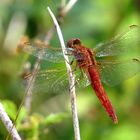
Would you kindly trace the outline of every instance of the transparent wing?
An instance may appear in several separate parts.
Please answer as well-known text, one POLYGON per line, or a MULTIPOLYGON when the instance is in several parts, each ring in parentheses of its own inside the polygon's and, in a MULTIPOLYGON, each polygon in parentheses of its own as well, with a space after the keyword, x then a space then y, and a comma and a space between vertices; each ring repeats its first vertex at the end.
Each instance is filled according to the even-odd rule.
MULTIPOLYGON (((28 45, 24 45, 23 50, 23 51, 32 55, 41 58, 39 59, 43 59, 51 62, 58 63, 64 62, 64 55, 63 57, 62 51, 61 49, 53 48, 41 48, 32 46, 27 44, 28 45)), ((68 50, 67 50, 68 52, 70 51, 68 50)))
POLYGON ((122 62, 118 61, 105 60, 103 61, 104 60, 99 61, 99 70, 101 77, 102 82, 106 83, 108 85, 113 86, 120 83, 121 82, 133 76, 137 73, 140 72, 140 60, 136 59, 132 59, 132 60, 122 62))
MULTIPOLYGON (((43 71, 39 72, 36 78, 34 86, 33 92, 39 93, 43 93, 48 94, 48 96, 58 95, 59 94, 64 93, 69 91, 69 83, 68 76, 65 69, 61 70, 63 69, 54 69, 56 70, 51 70, 43 71)), ((75 76, 75 83, 76 89, 78 88, 85 87, 89 85, 90 85, 90 83, 86 74, 81 74, 81 71, 79 70, 77 70, 74 72, 75 76)))
POLYGON ((34 88, 34 91, 37 92, 44 93, 44 92, 50 96, 52 95, 56 95, 62 93, 63 90, 63 93, 65 88, 65 91, 68 90, 68 80, 67 75, 65 70, 61 70, 57 69, 55 70, 51 70, 43 71, 39 72, 39 74, 37 76, 34 88))
MULTIPOLYGON (((42 104, 44 109, 44 104, 47 103, 48 99, 53 97, 62 95, 63 93, 63 99, 67 98, 69 91, 69 84, 68 77, 66 71, 67 70, 57 69, 55 70, 51 70, 43 71, 39 72, 36 78, 32 92, 32 104, 31 106, 33 110, 37 111, 38 110, 40 111, 42 104)), ((81 78, 81 72, 79 71, 75 71, 75 79, 77 79, 79 78, 78 82, 75 82, 75 84, 76 90, 82 87, 89 85, 89 83, 86 78, 81 78)), ((55 105, 55 102, 54 103, 55 105)))
POLYGON ((135 25, 131 26, 130 27, 128 31, 116 36, 115 38, 110 41, 103 44, 99 44, 95 49, 96 54, 96 58, 98 62, 99 69, 101 77, 101 80, 105 83, 109 85, 114 85, 118 84, 124 80, 129 78, 133 76, 140 71, 140 27, 138 26, 133 26, 135 25))
POLYGON ((125 57, 129 56, 129 58, 131 54, 131 57, 136 56, 136 55, 140 57, 140 27, 135 25, 132 25, 127 32, 121 34, 116 36, 115 38, 108 42, 97 45, 96 49, 95 47, 96 57, 100 57, 115 56, 121 56, 125 55, 125 57))

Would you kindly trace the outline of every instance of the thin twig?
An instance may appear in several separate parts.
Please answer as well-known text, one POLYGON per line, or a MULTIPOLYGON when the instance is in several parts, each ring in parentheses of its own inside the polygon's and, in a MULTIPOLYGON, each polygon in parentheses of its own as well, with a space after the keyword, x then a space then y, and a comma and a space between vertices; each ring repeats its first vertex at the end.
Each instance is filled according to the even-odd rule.
POLYGON ((75 83, 75 77, 72 70, 70 65, 70 61, 67 55, 65 54, 69 54, 68 53, 66 49, 62 33, 58 23, 54 15, 48 6, 48 10, 50 14, 50 15, 52 18, 57 31, 57 32, 60 42, 62 49, 63 54, 66 66, 69 80, 70 94, 71 101, 71 105, 73 120, 74 130, 75 136, 75 140, 80 140, 80 133, 79 124, 77 111, 76 102, 75 85, 74 87, 75 83))
POLYGON ((61 0, 61 7, 65 7, 66 3, 66 0, 61 0))
MULTIPOLYGON (((59 26, 61 24, 64 18, 72 8, 74 5, 78 0, 69 0, 69 1, 65 6, 65 0, 62 0, 61 5, 59 12, 57 16, 57 20, 59 21, 59 26)), ((55 32, 54 26, 52 27, 51 27, 47 34, 45 38, 45 41, 44 41, 47 45, 48 43, 52 37, 54 32, 55 32)))
POLYGON ((9 133, 11 133, 12 139, 15 140, 21 140, 21 139, 15 127, 14 128, 12 122, 7 114, 4 109, 3 105, 0 103, 0 118, 5 126, 9 133), (11 132, 11 130, 12 126, 13 128, 11 132))
POLYGON ((66 5, 62 11, 64 14, 67 14, 72 8, 78 0, 70 0, 67 5, 66 5))

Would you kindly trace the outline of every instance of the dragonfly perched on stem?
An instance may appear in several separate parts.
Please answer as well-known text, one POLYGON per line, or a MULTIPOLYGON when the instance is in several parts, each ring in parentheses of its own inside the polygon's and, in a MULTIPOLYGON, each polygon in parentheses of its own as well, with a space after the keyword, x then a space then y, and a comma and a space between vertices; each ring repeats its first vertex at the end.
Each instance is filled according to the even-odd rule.
MULTIPOLYGON (((76 65, 75 74, 77 78, 78 76, 77 82, 78 81, 76 85, 82 86, 86 86, 91 85, 95 92, 98 98, 108 114, 112 119, 114 123, 118 123, 118 119, 114 109, 110 100, 102 84, 102 82, 108 85, 115 85, 133 76, 140 71, 140 27, 135 25, 131 25, 129 30, 123 33, 118 35, 108 42, 97 45, 95 48, 91 49, 84 46, 79 39, 70 39, 67 43, 67 51, 70 58, 75 61, 75 67, 76 65), (83 78, 79 78, 82 74, 83 78)), ((43 81, 44 86, 48 89, 53 89, 54 92, 60 90, 62 87, 66 89, 66 82, 68 85, 68 80, 62 69, 58 70, 53 70, 41 71, 39 74, 39 86, 43 88, 40 81, 43 81), (43 76, 44 80, 42 80, 43 76)), ((29 44, 23 44, 23 50, 28 53, 33 55, 39 57, 39 52, 43 50, 42 59, 56 63, 63 62, 63 57, 62 52, 58 49, 42 47, 34 47, 29 44)))

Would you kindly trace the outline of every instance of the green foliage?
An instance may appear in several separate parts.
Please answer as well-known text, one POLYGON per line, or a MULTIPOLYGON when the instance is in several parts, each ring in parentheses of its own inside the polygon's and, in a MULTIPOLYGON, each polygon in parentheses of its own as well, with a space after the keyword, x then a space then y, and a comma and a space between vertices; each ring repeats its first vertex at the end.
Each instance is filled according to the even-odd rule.
POLYGON ((61 122, 69 116, 70 115, 62 113, 60 114, 51 114, 45 118, 44 122, 46 125, 51 124, 60 123, 61 122))
MULTIPOLYGON (((36 58, 23 53, 15 52, 17 45, 22 35, 28 36, 32 42, 36 39, 44 40, 47 32, 53 24, 46 8, 49 5, 57 16, 57 10, 60 5, 61 1, 51 0, 33 0, 15 1, 17 0, 9 1, 11 0, 1 2, 0 7, 1 10, 0 15, 0 99, 11 119, 14 120, 19 106, 25 94, 25 87, 27 83, 23 78, 24 70, 24 65, 26 61, 29 61, 32 69, 36 60, 36 58)), ((93 91, 90 87, 85 89, 77 90, 77 101, 81 135, 81 139, 90 140, 94 139, 99 140, 125 140, 123 139, 132 140, 139 140, 140 136, 139 132, 140 126, 139 117, 140 119, 140 73, 138 75, 114 87, 110 87, 104 85, 105 89, 108 94, 117 113, 119 120, 119 125, 114 125, 100 104, 93 91)), ((76 37, 81 39, 83 43, 90 48, 94 48, 95 45, 101 42, 111 39, 115 34, 127 31, 129 25, 135 24, 136 25, 140 25, 140 5, 138 0, 87 0, 89 1, 79 0, 64 19, 61 27, 62 29, 65 41, 76 37)), ((18 117, 16 124, 18 130, 22 138, 26 140, 70 140, 74 139, 73 128, 69 102, 69 96, 67 93, 63 94, 54 94, 49 91, 42 89, 49 86, 39 84, 38 88, 42 90, 36 90, 32 100, 31 108, 29 113, 27 108, 23 106, 18 117)), ((56 69, 60 68, 63 69, 64 65, 53 63, 46 61, 42 61, 41 68, 43 70, 52 68, 56 69)), ((0 124, 0 139, 5 139, 7 132, 1 121, 0 124)), ((55 33, 50 43, 51 46, 56 47, 60 47, 57 35, 55 33)), ((133 46, 130 39, 129 42, 123 42, 124 44, 128 44, 128 49, 133 46)), ((112 76, 114 78, 119 79, 120 73, 118 73, 112 76)), ((139 50, 136 55, 140 56, 139 50)), ((125 75, 128 73, 130 69, 126 73, 122 71, 125 75)), ((139 39, 139 36, 133 36, 139 39)), ((133 68, 131 66, 126 68, 133 68)))
POLYGON ((16 111, 17 111, 15 104, 11 101, 7 100, 3 100, 2 103, 4 107, 6 112, 8 113, 9 117, 11 117, 13 120, 16 115, 16 111))

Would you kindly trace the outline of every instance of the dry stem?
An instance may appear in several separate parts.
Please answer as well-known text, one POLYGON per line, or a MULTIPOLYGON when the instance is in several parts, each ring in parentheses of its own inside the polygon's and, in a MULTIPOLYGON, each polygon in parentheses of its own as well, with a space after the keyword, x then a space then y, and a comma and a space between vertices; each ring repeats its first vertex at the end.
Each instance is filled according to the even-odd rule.
POLYGON ((15 127, 14 128, 12 122, 7 114, 4 109, 3 105, 0 103, 0 118, 5 126, 9 133, 11 133, 11 136, 13 140, 21 140, 21 139, 15 127), (11 132, 11 130, 12 126, 13 128, 11 132))
POLYGON ((66 66, 69 80, 70 94, 71 101, 71 105, 73 120, 74 130, 75 136, 75 140, 80 140, 80 133, 79 124, 77 111, 76 102, 75 85, 74 87, 75 83, 75 77, 72 70, 70 65, 70 61, 67 55, 65 54, 69 54, 68 53, 66 49, 62 33, 58 23, 54 15, 48 6, 48 10, 52 18, 56 28, 57 32, 60 42, 62 49, 63 54, 66 66))

